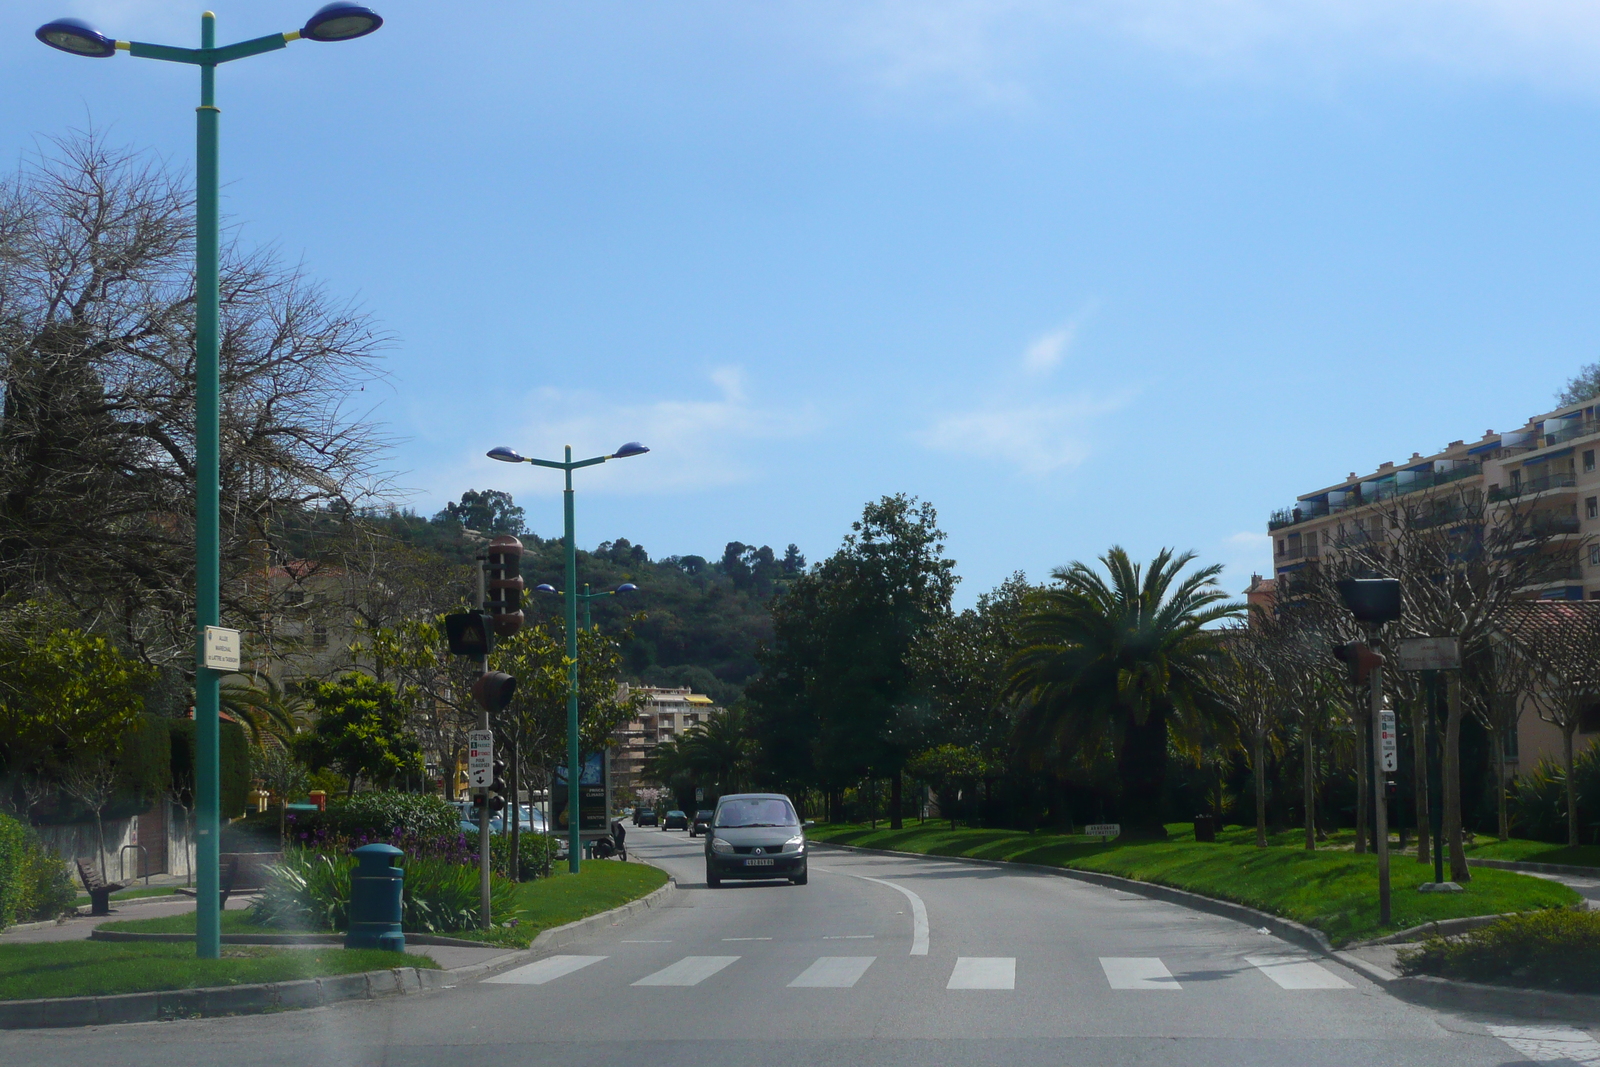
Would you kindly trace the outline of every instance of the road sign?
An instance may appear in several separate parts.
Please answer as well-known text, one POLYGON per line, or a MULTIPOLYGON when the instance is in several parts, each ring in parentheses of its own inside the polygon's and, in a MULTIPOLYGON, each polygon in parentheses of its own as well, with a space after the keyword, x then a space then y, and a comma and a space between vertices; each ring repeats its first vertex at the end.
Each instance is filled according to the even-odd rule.
POLYGON ((1398 768, 1396 716, 1393 710, 1382 710, 1379 715, 1380 764, 1382 772, 1395 772, 1398 768))
POLYGON ((1401 670, 1411 671, 1432 670, 1459 670, 1461 666, 1459 639, 1452 637, 1419 637, 1402 639, 1397 643, 1398 665, 1401 670))
POLYGON ((704 789, 698 786, 695 791, 695 799, 697 803, 704 802, 704 789))
POLYGON ((1113 838, 1120 835, 1120 824, 1090 824, 1084 827, 1084 834, 1091 836, 1098 836, 1104 838, 1113 838))
POLYGON ((493 779, 493 732, 488 730, 475 730, 468 733, 468 769, 472 788, 486 788, 493 779))
POLYGON ((240 647, 240 631, 216 626, 206 626, 204 632, 203 658, 205 667, 213 670, 224 671, 239 671, 241 666, 240 647))

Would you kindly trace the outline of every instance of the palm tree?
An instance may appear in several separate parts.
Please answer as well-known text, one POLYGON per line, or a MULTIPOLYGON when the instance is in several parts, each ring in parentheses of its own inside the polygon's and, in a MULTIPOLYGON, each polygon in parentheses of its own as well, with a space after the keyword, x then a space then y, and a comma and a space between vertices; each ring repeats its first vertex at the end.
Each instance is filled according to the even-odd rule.
POLYGON ((713 782, 718 795, 742 791, 749 783, 752 768, 755 745, 748 733, 746 713, 742 707, 734 707, 708 715, 706 721, 686 731, 680 743, 687 763, 693 770, 713 782))
POLYGON ((251 679, 241 675, 231 675, 221 686, 221 708, 244 724, 256 746, 262 746, 267 734, 287 744, 309 719, 309 704, 303 697, 290 693, 270 676, 261 675, 251 679))
POLYGON ((1195 555, 1164 549, 1146 568, 1132 562, 1126 551, 1115 545, 1100 559, 1111 581, 1081 561, 1052 572, 1056 585, 1033 594, 1019 626, 1024 647, 1009 662, 1007 693, 1019 702, 1018 737, 1027 748, 1063 762, 1113 747, 1121 789, 1119 810, 1124 837, 1165 838, 1162 809, 1170 726, 1196 728, 1217 710, 1208 683, 1221 648, 1206 626, 1238 616, 1243 610, 1218 587, 1219 564, 1179 577, 1195 555))

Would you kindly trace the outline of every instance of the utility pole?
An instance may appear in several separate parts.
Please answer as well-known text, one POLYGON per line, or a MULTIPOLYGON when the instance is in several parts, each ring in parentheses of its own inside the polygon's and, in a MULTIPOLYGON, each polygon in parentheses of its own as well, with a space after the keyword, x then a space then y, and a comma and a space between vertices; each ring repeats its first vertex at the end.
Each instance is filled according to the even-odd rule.
MULTIPOLYGON (((479 810, 480 856, 480 921, 482 929, 489 930, 492 925, 491 902, 491 876, 492 854, 491 827, 492 817, 486 787, 484 801, 479 810)), ((476 607, 480 614, 484 612, 486 596, 485 556, 478 556, 476 607)), ((490 715, 486 701, 480 701, 479 731, 492 737, 490 715)), ((488 674, 488 642, 486 641, 482 655, 478 658, 480 687, 488 674)))
MULTIPOLYGON (((1388 844, 1386 775, 1397 768, 1397 751, 1394 713, 1385 709, 1382 690, 1383 662, 1381 658, 1372 667, 1369 676, 1370 689, 1369 693, 1374 787, 1374 822, 1379 891, 1380 923, 1386 927, 1392 918, 1390 869, 1388 844)), ((1374 624, 1369 630, 1371 645, 1377 645, 1377 628, 1374 624)))

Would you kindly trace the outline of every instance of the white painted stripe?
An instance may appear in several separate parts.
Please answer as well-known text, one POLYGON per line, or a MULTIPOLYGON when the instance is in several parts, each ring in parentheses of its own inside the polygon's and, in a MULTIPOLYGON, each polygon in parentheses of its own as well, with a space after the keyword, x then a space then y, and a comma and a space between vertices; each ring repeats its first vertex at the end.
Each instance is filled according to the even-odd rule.
POLYGON ((791 988, 852 988, 864 974, 877 957, 846 957, 826 956, 819 958, 787 985, 791 988))
POLYGON ((1600 1044, 1586 1033, 1570 1027, 1557 1025, 1530 1027, 1490 1025, 1489 1031, 1527 1059, 1538 1062, 1566 1060, 1589 1067, 1600 1065, 1600 1044))
POLYGON ((1265 957, 1247 957, 1247 962, 1258 969, 1280 987, 1290 990, 1326 989, 1344 989, 1353 988, 1350 983, 1307 957, 1301 956, 1284 955, 1265 957))
POLYGON ((738 960, 739 956, 690 956, 631 984, 635 986, 695 986, 738 960))
POLYGON ((1111 988, 1133 990, 1180 990, 1181 986, 1159 958, 1100 958, 1100 962, 1111 988))
POLYGON ((484 983, 495 984, 541 985, 552 980, 575 972, 607 958, 603 956, 555 955, 515 969, 484 979, 484 983))
POLYGON ((826 935, 821 939, 826 940, 849 939, 874 939, 876 935, 826 935))
POLYGON ((725 937, 720 940, 727 942, 760 941, 772 941, 773 937, 725 937))
POLYGON ((907 897, 911 905, 913 916, 913 943, 909 955, 927 955, 929 950, 929 926, 926 908, 921 898, 910 890, 898 884, 884 880, 858 875, 854 876, 864 880, 893 888, 907 897))
POLYGON ((947 989, 967 989, 1010 990, 1015 988, 1015 958, 980 958, 960 957, 957 961, 947 985, 947 989))

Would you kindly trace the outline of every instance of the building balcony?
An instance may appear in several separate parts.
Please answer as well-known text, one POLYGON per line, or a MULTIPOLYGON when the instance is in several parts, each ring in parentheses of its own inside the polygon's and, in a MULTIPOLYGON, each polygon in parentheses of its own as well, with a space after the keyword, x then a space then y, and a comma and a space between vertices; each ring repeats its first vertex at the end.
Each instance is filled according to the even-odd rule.
POLYGON ((1491 489, 1488 495, 1490 501, 1502 501, 1539 494, 1545 492, 1572 489, 1576 487, 1576 475, 1571 473, 1559 473, 1537 478, 1530 478, 1506 487, 1498 487, 1491 489))

